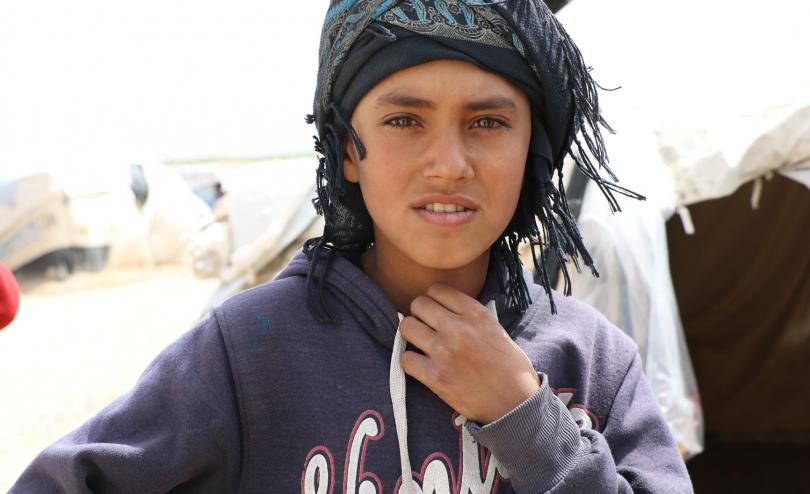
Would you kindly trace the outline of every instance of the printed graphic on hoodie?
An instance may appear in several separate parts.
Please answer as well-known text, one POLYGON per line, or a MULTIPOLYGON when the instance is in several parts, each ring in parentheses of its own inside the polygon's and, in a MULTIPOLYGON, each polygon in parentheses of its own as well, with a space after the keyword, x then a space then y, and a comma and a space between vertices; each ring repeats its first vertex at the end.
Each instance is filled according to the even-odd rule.
MULTIPOLYGON (((454 428, 458 433, 460 442, 459 457, 455 463, 444 453, 435 452, 425 459, 419 472, 412 472, 411 482, 413 494, 465 494, 469 493, 496 494, 500 487, 508 484, 508 474, 486 448, 476 443, 464 424, 465 418, 455 413, 451 419, 454 428)), ((383 494, 383 481, 373 472, 367 472, 364 467, 369 448, 373 449, 373 442, 382 438, 385 433, 385 425, 381 414, 374 410, 367 410, 358 418, 347 444, 347 452, 340 486, 342 494, 383 494)), ((334 457, 328 447, 320 445, 313 448, 306 457, 301 478, 301 494, 335 494, 335 485, 338 479, 334 457)), ((567 407, 581 429, 598 429, 599 421, 595 414, 581 404, 568 405, 577 390, 569 388, 561 388, 553 391, 567 407)), ((403 481, 399 477, 392 493, 400 494, 403 481)))

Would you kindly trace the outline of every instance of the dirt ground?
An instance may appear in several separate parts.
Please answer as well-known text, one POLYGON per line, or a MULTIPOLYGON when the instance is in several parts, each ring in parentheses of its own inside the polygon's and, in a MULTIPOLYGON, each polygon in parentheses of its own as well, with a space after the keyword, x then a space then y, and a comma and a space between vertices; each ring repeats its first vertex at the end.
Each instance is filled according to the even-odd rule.
POLYGON ((131 388, 149 362, 165 347, 193 325, 201 315, 206 302, 218 285, 218 280, 200 280, 193 277, 190 268, 181 265, 147 270, 76 274, 64 281, 20 280, 23 292, 18 319, 0 333, 0 470, 0 492, 6 492, 31 460, 46 446, 78 426, 111 401, 131 388))

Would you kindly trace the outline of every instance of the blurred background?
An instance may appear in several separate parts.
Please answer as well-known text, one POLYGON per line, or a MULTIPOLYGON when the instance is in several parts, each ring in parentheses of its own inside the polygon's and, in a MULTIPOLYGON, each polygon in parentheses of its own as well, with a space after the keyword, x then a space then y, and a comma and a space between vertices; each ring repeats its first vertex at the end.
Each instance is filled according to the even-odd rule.
MULTIPOLYGON (((88 0, 70 3, 36 0, 28 2, 0 2, 0 262, 12 269, 22 292, 17 318, 0 333, 0 488, 8 488, 39 451, 130 388, 151 359, 213 306, 241 290, 268 281, 322 225, 311 204, 314 193, 313 128, 303 121, 312 108, 320 28, 327 0, 296 2, 294 13, 274 2, 146 1, 125 4, 88 0)), ((806 62, 810 4, 785 0, 767 2, 624 0, 549 1, 582 51, 600 85, 620 90, 602 93, 603 112, 619 133, 607 137, 613 167, 624 185, 649 197, 644 203, 621 202, 623 212, 616 215, 570 164, 565 174, 571 203, 602 277, 573 276, 573 295, 594 305, 636 340, 651 384, 690 469, 698 492, 808 492, 800 475, 810 467, 810 387, 803 382, 810 369, 810 67, 806 62)))

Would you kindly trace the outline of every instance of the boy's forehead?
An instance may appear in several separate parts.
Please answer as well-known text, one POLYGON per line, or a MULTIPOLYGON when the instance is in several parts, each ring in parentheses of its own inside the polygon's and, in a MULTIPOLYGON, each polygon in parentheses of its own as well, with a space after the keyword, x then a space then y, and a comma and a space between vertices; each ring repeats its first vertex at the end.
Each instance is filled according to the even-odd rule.
POLYGON ((434 109, 443 103, 460 103, 470 109, 493 109, 514 110, 526 96, 524 91, 500 75, 479 68, 470 63, 451 60, 441 60, 415 66, 392 74, 372 88, 368 94, 375 107, 401 106, 415 108, 434 109))

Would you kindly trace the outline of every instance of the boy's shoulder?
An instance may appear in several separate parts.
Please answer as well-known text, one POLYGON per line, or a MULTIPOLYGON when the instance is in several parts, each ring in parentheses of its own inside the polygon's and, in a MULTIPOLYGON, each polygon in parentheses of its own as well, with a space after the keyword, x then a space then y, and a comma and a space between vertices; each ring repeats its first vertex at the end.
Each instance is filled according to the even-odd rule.
POLYGON ((234 295, 221 304, 220 308, 224 310, 234 310, 245 306, 266 304, 283 301, 289 302, 289 299, 298 297, 301 291, 305 290, 307 281, 306 277, 298 276, 290 276, 292 277, 277 278, 248 289, 234 295))
POLYGON ((601 312, 584 302, 557 292, 553 293, 557 314, 551 314, 548 298, 541 288, 537 297, 533 296, 534 302, 524 317, 518 343, 537 367, 548 376, 550 385, 570 401, 567 405, 589 411, 593 427, 600 431, 600 424, 605 424, 617 393, 625 384, 638 357, 637 346, 633 340, 608 320, 601 312))
POLYGON ((306 288, 307 278, 299 276, 290 276, 272 280, 234 295, 215 308, 214 311, 220 320, 226 319, 230 326, 246 319, 253 320, 263 314, 293 314, 305 311, 307 306, 306 295, 306 288))
POLYGON ((600 311, 588 304, 570 296, 554 291, 552 293, 557 313, 552 314, 548 297, 541 287, 534 285, 533 302, 523 319, 521 329, 529 338, 538 340, 538 344, 545 342, 564 346, 578 354, 585 360, 597 365, 608 363, 610 367, 621 366, 628 367, 637 354, 637 346, 633 339, 607 319, 600 311))
POLYGON ((552 296, 557 313, 552 313, 549 297, 540 285, 532 283, 530 290, 533 302, 526 313, 524 319, 531 320, 532 324, 540 324, 549 326, 559 331, 595 338, 607 338, 616 339, 635 348, 635 344, 631 338, 607 319, 598 309, 572 296, 567 296, 553 289, 552 296))
POLYGON ((269 307, 275 307, 282 306, 292 308, 298 306, 306 306, 306 289, 307 279, 303 276, 289 276, 275 279, 233 295, 216 307, 217 312, 230 314, 269 307))

